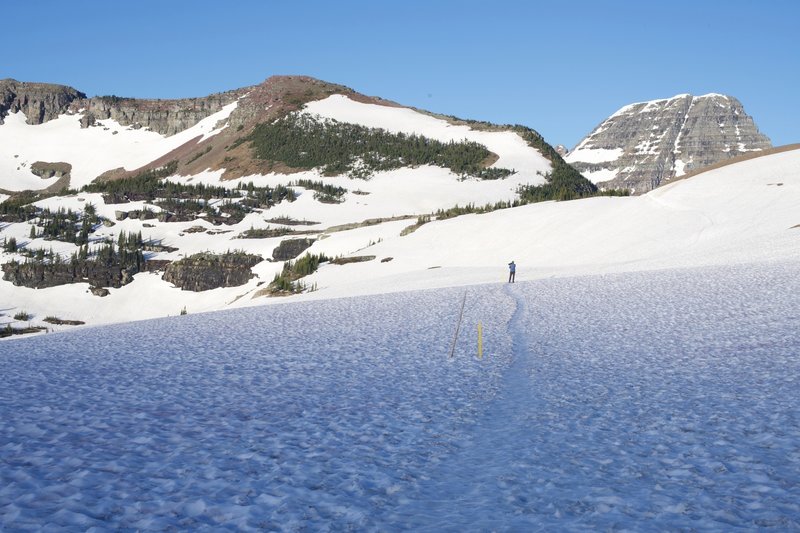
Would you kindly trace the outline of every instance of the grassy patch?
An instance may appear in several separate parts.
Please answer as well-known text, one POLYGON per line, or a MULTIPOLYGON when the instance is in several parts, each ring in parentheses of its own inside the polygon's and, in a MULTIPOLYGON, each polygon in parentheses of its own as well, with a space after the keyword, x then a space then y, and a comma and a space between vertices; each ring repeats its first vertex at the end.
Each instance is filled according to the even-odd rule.
POLYGON ((51 324, 60 325, 82 325, 86 323, 84 321, 76 320, 69 320, 61 319, 57 317, 53 316, 49 316, 45 318, 44 317, 43 321, 51 324))
POLYGON ((239 234, 236 238, 243 239, 260 239, 280 237, 296 233, 294 230, 287 228, 261 228, 257 229, 251 228, 239 234))
POLYGON ((367 255, 363 256, 341 257, 334 258, 330 262, 333 264, 339 265, 343 265, 353 263, 365 262, 374 260, 377 257, 373 255, 367 255))
POLYGON ((277 217, 267 220, 267 222, 278 224, 293 226, 296 225, 315 225, 319 224, 319 222, 303 220, 297 220, 290 217, 285 216, 283 217, 277 217))
POLYGON ((413 233, 423 225, 431 221, 431 215, 422 215, 417 218, 416 223, 405 228, 401 231, 400 236, 404 236, 413 233))
POLYGON ((18 335, 35 333, 47 330, 47 328, 40 326, 17 328, 13 327, 8 323, 4 328, 0 329, 0 338, 8 337, 14 335, 18 335))

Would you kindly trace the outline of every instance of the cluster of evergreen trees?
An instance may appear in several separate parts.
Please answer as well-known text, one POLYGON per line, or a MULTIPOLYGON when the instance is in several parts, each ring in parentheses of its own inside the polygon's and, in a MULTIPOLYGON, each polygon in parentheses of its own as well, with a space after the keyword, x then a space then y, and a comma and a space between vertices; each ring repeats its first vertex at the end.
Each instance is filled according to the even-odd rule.
POLYGON ((225 213, 229 216, 228 221, 234 223, 243 219, 246 214, 254 209, 267 209, 284 200, 293 201, 297 198, 294 190, 284 185, 257 187, 251 182, 246 185, 240 184, 236 189, 230 189, 223 186, 214 186, 203 184, 187 184, 177 183, 164 179, 176 172, 178 163, 174 161, 157 169, 147 170, 128 178, 89 184, 82 189, 87 192, 103 193, 105 203, 126 203, 132 201, 144 201, 151 202, 168 212, 176 215, 176 220, 182 220, 205 213, 212 217, 225 213), (212 205, 211 199, 224 201, 219 205, 212 205))
POLYGON ((25 191, 16 194, 0 203, 0 221, 14 223, 29 221, 37 216, 38 210, 32 203, 40 199, 39 195, 30 191, 25 191))
POLYGON ((269 286, 270 292, 274 294, 290 294, 302 292, 306 289, 306 285, 298 280, 316 271, 321 263, 331 259, 322 254, 307 254, 294 261, 289 261, 285 262, 281 273, 276 275, 269 286))
POLYGON ((2 249, 6 252, 13 253, 17 251, 17 241, 15 237, 6 238, 4 237, 3 245, 2 249))
POLYGON ((315 191, 314 198, 322 203, 340 203, 343 201, 342 197, 346 194, 347 190, 345 188, 328 184, 324 184, 322 181, 318 181, 306 179, 299 179, 289 184, 292 186, 302 187, 306 189, 315 191))
POLYGON ((101 222, 101 218, 97 215, 95 205, 87 204, 82 212, 77 212, 63 208, 53 211, 48 208, 40 209, 35 208, 38 222, 31 225, 30 238, 43 238, 47 240, 56 240, 75 244, 79 246, 87 244, 89 240, 89 235, 95 231, 97 225, 101 222), (42 228, 37 231, 37 227, 42 228))
POLYGON ((160 168, 143 171, 134 176, 125 178, 92 183, 83 187, 83 191, 93 193, 103 193, 105 203, 126 203, 132 201, 153 201, 159 198, 202 198, 207 199, 229 197, 233 192, 222 186, 210 186, 203 184, 183 184, 171 182, 164 179, 177 171, 178 161, 172 161, 160 168))
POLYGON ((432 165, 447 168, 464 177, 471 176, 492 179, 509 175, 513 172, 507 169, 486 169, 484 163, 491 154, 483 145, 471 141, 443 142, 414 134, 392 133, 383 130, 295 113, 291 113, 277 121, 259 124, 250 135, 242 139, 249 142, 257 158, 301 169, 320 169, 324 175, 348 175, 355 178, 368 178, 378 171, 390 170, 407 166, 432 165))
MULTIPOLYGON (((104 241, 92 250, 87 243, 80 245, 77 251, 71 254, 69 262, 73 266, 91 263, 105 267, 112 267, 117 266, 125 269, 133 267, 136 272, 140 271, 145 262, 143 251, 144 243, 140 232, 120 232, 116 245, 111 241, 104 241)), ((22 255, 30 262, 46 265, 59 266, 67 263, 64 257, 50 249, 39 248, 22 250, 22 255)))

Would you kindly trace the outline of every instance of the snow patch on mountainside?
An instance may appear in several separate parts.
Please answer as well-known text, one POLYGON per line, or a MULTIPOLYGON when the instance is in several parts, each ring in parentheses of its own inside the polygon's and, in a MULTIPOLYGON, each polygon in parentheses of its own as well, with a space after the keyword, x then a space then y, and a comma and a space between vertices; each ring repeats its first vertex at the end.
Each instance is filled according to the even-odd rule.
POLYGON ((44 180, 30 172, 30 166, 37 161, 50 162, 65 162, 72 165, 70 188, 78 188, 89 183, 105 171, 121 167, 131 171, 144 165, 197 137, 203 140, 219 133, 226 125, 217 128, 218 123, 227 119, 237 106, 235 102, 202 120, 192 127, 169 137, 165 137, 156 132, 121 125, 112 119, 100 120, 95 127, 81 128, 80 124, 81 114, 71 115, 65 114, 56 119, 37 125, 26 124, 26 116, 21 112, 9 114, 0 129, 0 189, 15 191, 30 189, 41 189, 54 183, 58 178, 44 180))
POLYGON ((523 179, 526 183, 537 184, 545 183, 543 175, 551 170, 552 164, 535 149, 531 147, 516 133, 507 131, 497 132, 479 131, 463 125, 453 125, 444 120, 406 108, 361 103, 350 99, 343 95, 333 95, 325 99, 308 103, 304 108, 305 112, 337 120, 341 122, 353 123, 372 128, 380 128, 393 133, 417 134, 444 142, 470 140, 486 146, 488 150, 498 155, 500 159, 491 166, 516 170, 518 179, 523 179))
POLYGON ((587 148, 585 149, 577 149, 574 151, 569 153, 565 158, 566 162, 576 161, 580 161, 588 163, 596 163, 613 161, 617 159, 622 155, 623 151, 621 148, 610 149, 594 148, 587 148))
MULTIPOLYGON (((156 274, 137 274, 133 283, 101 299, 90 294, 86 283, 33 291, 0 280, 0 299, 16 310, 32 311, 39 319, 50 314, 96 324, 177 314, 184 306, 191 313, 222 308, 492 282, 505 277, 505 266, 512 258, 518 263, 518 280, 560 276, 790 259, 800 258, 800 230, 792 228, 800 223, 800 151, 795 150, 738 163, 676 182, 639 197, 589 199, 566 202, 548 202, 425 224, 409 235, 399 236, 402 230, 417 221, 412 218, 330 233, 311 247, 308 253, 375 255, 372 261, 346 265, 325 264, 303 282, 317 285, 318 291, 284 299, 252 298, 261 283, 270 282, 283 263, 263 261, 253 269, 258 276, 242 286, 197 293, 175 289, 156 274)), ((321 204, 306 190, 295 203, 284 202, 264 213, 252 213, 236 226, 216 226, 204 221, 165 223, 125 219, 112 228, 100 228, 95 236, 113 238, 120 231, 142 231, 143 237, 181 248, 178 252, 154 254, 155 259, 175 259, 198 252, 239 249, 268 258, 281 239, 232 239, 247 229, 274 226, 265 219, 282 216, 321 223, 307 228, 318 232, 337 224, 416 213, 436 207, 447 207, 480 194, 501 193, 506 180, 454 182, 446 169, 424 168, 399 174, 381 173, 369 181, 352 180, 344 204, 321 204), (192 226, 201 226, 206 232, 188 232, 192 226), (425 186, 432 194, 418 194, 425 186), (357 188, 370 194, 353 194, 357 188)), ((114 210, 142 208, 138 203, 117 206, 103 204, 101 194, 49 198, 36 205, 77 209, 91 202, 102 216, 114 219, 114 210)), ((3 235, 27 243, 30 225, 22 223, 3 227, 3 235)), ((77 248, 70 244, 35 239, 31 247, 51 247, 67 256, 77 248)), ((252 177, 260 184, 293 178, 285 176, 252 177)), ((0 263, 10 260, 7 252, 1 252, 0 263)))

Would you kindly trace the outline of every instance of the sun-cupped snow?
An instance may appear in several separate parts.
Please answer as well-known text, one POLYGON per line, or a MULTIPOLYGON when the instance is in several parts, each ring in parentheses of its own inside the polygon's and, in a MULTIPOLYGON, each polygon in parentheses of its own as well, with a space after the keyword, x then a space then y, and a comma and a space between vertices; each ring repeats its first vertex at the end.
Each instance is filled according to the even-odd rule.
POLYGON ((208 530, 513 531, 799 529, 800 525, 800 381, 800 322, 795 295, 800 291, 800 260, 504 283, 191 315, 0 342, 0 455, 0 530, 208 530), (483 357, 478 360, 478 324, 482 325, 483 357))
POLYGON ((52 163, 63 162, 72 165, 70 187, 76 189, 89 183, 106 171, 121 167, 131 171, 151 162, 196 137, 203 140, 220 132, 226 125, 217 126, 218 122, 226 120, 236 107, 238 102, 233 102, 189 128, 172 136, 166 137, 156 132, 121 125, 112 119, 100 120, 93 126, 82 129, 80 124, 81 114, 65 114, 53 120, 37 125, 27 125, 25 115, 21 112, 9 114, 0 127, 0 146, 4 147, 0 155, 0 188, 12 191, 41 189, 53 184, 58 178, 43 179, 31 173, 30 166, 37 161, 52 163))
POLYGON ((465 125, 454 125, 445 120, 421 113, 409 108, 362 103, 350 99, 343 95, 332 95, 325 99, 311 102, 304 107, 304 112, 343 122, 352 123, 372 128, 380 128, 393 133, 417 134, 444 142, 469 140, 483 145, 500 158, 491 167, 512 169, 518 173, 512 178, 536 185, 546 183, 543 175, 551 170, 552 164, 534 148, 529 146, 518 134, 510 131, 485 131, 477 130, 465 125))

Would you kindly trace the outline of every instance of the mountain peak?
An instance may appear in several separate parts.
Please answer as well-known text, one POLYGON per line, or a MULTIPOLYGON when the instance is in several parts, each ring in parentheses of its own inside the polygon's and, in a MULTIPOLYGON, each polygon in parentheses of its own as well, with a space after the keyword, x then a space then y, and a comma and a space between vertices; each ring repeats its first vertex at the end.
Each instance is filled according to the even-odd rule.
POLYGON ((610 188, 627 188, 637 193, 643 193, 691 170, 702 168, 745 153, 771 148, 770 140, 759 132, 752 118, 746 114, 741 103, 734 97, 717 93, 702 95, 681 94, 668 98, 634 103, 622 107, 599 125, 567 155, 566 160, 594 182, 610 188))

